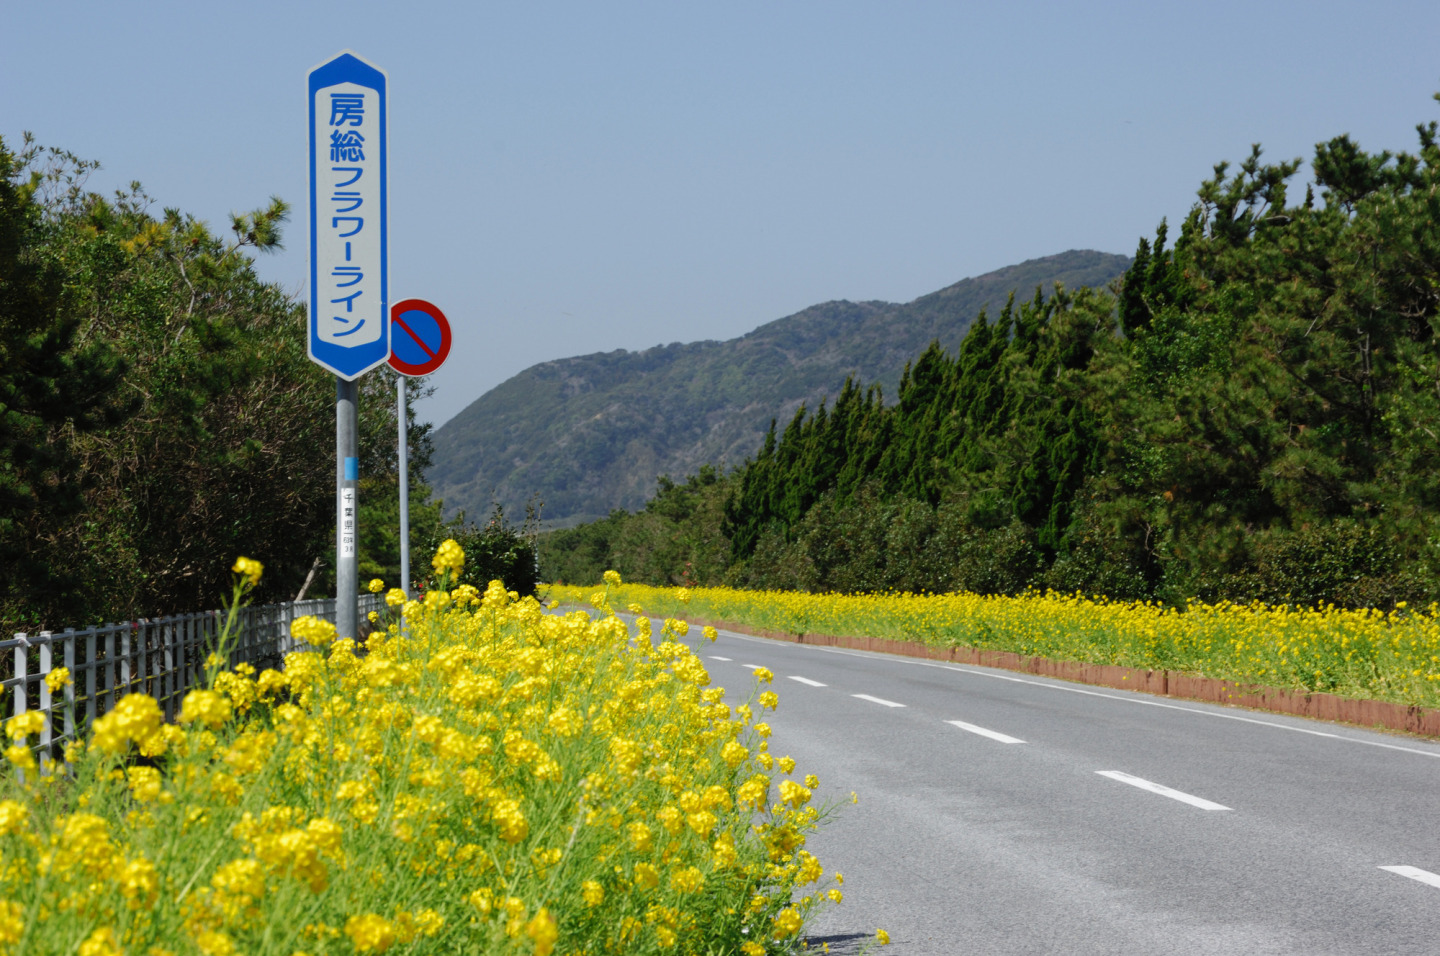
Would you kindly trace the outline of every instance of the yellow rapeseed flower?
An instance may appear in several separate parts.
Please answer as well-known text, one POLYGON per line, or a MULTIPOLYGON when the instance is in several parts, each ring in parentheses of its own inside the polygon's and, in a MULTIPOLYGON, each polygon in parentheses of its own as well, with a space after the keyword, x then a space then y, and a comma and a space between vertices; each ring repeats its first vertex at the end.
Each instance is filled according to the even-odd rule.
POLYGON ((263 571, 263 564, 256 560, 241 556, 237 559, 232 567, 232 571, 242 576, 250 588, 259 584, 263 571))
POLYGON ((325 647, 331 644, 337 636, 336 627, 332 622, 313 616, 307 615, 296 619, 291 626, 291 636, 297 640, 315 647, 325 647))
POLYGON ((810 800, 813 792, 808 788, 789 780, 780 782, 779 788, 782 801, 797 810, 810 800))
POLYGON ((78 950, 78 956, 124 956, 124 951, 121 946, 114 929, 108 926, 95 929, 80 946, 78 950))
POLYGON ((38 763, 33 752, 27 747, 21 744, 15 744, 6 748, 3 753, 6 760, 19 770, 26 771, 35 771, 38 767, 38 763))
POLYGON ((163 752, 164 746, 160 733, 164 716, 156 699, 143 694, 131 694, 122 698, 112 710, 95 721, 92 727, 92 745, 105 753, 120 755, 132 742, 148 752, 163 752))
POLYGON ((25 910, 18 902, 7 900, 0 900, 0 945, 9 946, 19 942, 25 927, 25 910))
POLYGON ((12 740, 22 740, 30 735, 42 733, 46 722, 44 713, 37 710, 31 710, 13 716, 6 721, 5 728, 7 736, 12 740))
POLYGON ((153 767, 141 766, 127 768, 126 775, 130 790, 136 802, 143 804, 158 801, 162 795, 162 780, 160 772, 153 767))
POLYGON ((237 948, 233 939, 226 933, 215 930, 205 930, 196 935, 195 942, 197 948, 203 956, 236 956, 237 948))
POLYGON ((159 877, 157 869, 150 860, 139 858, 128 862, 120 873, 118 878, 122 895, 126 898, 128 908, 136 911, 153 905, 158 894, 159 886, 159 877))
POLYGON ((635 865, 633 878, 637 885, 647 888, 652 889, 659 885, 659 873, 653 865, 647 862, 640 862, 635 865))
POLYGON ((178 718, 179 723, 197 722, 202 726, 213 730, 221 727, 230 719, 232 711, 231 702, 220 694, 212 690, 193 690, 186 694, 182 702, 181 712, 178 718))
POLYGON ((344 931, 350 938, 356 952, 363 953, 385 953, 396 940, 396 927, 391 921, 371 912, 350 917, 345 924, 344 931))
POLYGON ((0 837, 2 837, 21 832, 28 826, 29 810, 24 804, 13 800, 2 800, 0 804, 0 837))
POLYGON ((796 934, 803 925, 803 918, 798 910, 793 905, 785 908, 773 918, 772 924, 774 938, 780 940, 796 934))
POLYGON ((546 908, 541 908, 525 926, 525 933, 533 942, 535 956, 550 956, 559 937, 558 927, 556 921, 546 908))
POLYGON ((465 555, 458 543, 452 539, 447 539, 441 544, 432 560, 432 567, 436 574, 443 574, 448 571, 457 574, 464 568, 465 555))

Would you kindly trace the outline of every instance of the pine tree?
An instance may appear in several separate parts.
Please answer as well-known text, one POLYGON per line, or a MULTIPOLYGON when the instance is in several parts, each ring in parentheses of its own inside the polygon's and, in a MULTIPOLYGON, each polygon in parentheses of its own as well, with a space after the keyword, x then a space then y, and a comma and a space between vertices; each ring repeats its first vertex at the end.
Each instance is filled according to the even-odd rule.
POLYGON ((64 271, 48 248, 43 211, 33 197, 44 181, 40 173, 24 176, 28 162, 38 151, 17 157, 0 139, 0 569, 0 597, 25 611, 10 614, 12 624, 44 620, 44 611, 84 596, 75 592, 73 564, 41 547, 48 525, 69 520, 84 509, 84 482, 72 438, 116 422, 132 410, 134 403, 114 396, 126 365, 102 342, 80 343, 80 321, 66 295, 64 271))

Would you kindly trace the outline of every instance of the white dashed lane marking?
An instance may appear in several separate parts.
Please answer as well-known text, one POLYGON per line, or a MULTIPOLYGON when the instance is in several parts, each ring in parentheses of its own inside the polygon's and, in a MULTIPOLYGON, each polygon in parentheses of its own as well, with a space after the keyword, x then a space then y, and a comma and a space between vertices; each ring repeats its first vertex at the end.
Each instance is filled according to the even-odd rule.
POLYGON ((961 721, 951 720, 946 722, 968 732, 989 738, 1007 744, 1021 744, 1026 742, 1023 740, 1001 733, 961 721))
POLYGON ((715 656, 710 656, 711 660, 726 662, 730 662, 733 660, 727 657, 715 656))
POLYGON ((1440 875, 1416 867, 1415 866, 1380 866, 1379 869, 1412 879, 1440 889, 1440 875))
POLYGON ((1095 771, 1100 775, 1154 793, 1207 810, 1231 810, 1229 807, 1189 794, 1119 771, 1095 771))
POLYGON ((789 679, 799 682, 808 686, 817 687, 825 687, 828 685, 805 677, 794 675, 790 675, 789 679))
POLYGON ((853 697, 889 707, 896 708, 904 708, 906 705, 865 694, 852 694, 853 697))

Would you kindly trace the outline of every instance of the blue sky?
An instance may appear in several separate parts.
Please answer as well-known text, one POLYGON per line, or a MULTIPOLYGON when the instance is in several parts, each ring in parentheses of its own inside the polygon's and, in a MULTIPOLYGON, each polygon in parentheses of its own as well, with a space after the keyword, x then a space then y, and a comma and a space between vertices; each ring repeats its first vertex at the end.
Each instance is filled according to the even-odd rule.
POLYGON ((391 294, 438 303, 456 326, 456 345, 420 415, 441 424, 493 386, 533 363, 567 355, 735 335, 816 302, 840 298, 903 301, 997 267, 1075 247, 1127 253, 1165 216, 1178 222, 1216 161, 1241 159, 1258 140, 1272 159, 1308 157, 1315 143, 1347 131, 1368 148, 1413 149, 1415 123, 1440 117, 1440 2, 1058 3, 424 3, 190 3, 8 4, 0 24, 0 136, 16 144, 22 130, 104 164, 90 185, 105 191, 138 179, 159 204, 177 206, 221 227, 230 211, 256 208, 274 193, 297 205, 284 252, 261 260, 262 275, 305 294, 305 73, 346 47, 388 71, 391 87, 391 294))

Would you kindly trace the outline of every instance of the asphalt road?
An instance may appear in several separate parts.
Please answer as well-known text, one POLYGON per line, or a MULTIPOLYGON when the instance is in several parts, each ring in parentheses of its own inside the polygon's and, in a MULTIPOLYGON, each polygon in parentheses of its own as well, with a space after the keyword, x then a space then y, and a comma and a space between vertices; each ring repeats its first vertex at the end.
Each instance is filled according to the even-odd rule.
POLYGON ((812 928, 811 948, 854 954, 883 926, 893 940, 884 955, 966 954, 1440 954, 1440 745, 1295 718, 1084 686, 994 670, 765 640, 723 631, 716 644, 702 643, 698 651, 732 706, 749 696, 754 665, 772 669, 781 706, 764 717, 772 725, 771 753, 796 757, 798 775, 812 771, 822 779, 817 799, 837 802, 836 814, 809 845, 827 868, 845 874, 844 902, 827 910, 812 928))

